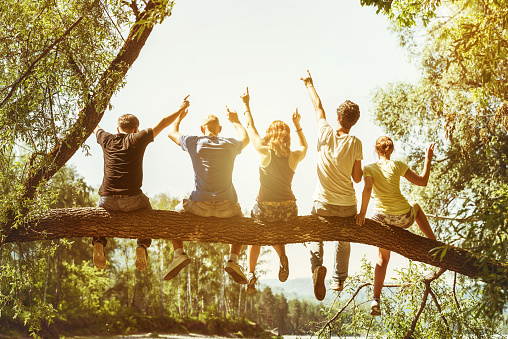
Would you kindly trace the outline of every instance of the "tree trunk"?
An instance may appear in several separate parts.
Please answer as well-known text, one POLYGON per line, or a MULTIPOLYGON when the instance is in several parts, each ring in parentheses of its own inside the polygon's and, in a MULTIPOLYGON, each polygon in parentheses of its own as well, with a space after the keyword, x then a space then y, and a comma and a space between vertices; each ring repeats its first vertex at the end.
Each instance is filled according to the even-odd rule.
MULTIPOLYGON (((150 22, 150 18, 157 10, 157 3, 149 0, 144 11, 138 15, 136 21, 131 27, 127 38, 115 58, 101 76, 96 86, 92 91, 93 95, 86 102, 77 119, 65 137, 60 140, 47 154, 41 155, 44 159, 42 167, 30 168, 30 173, 24 183, 24 189, 23 200, 28 200, 33 198, 40 183, 52 177, 74 154, 90 135, 101 119, 113 95, 121 85, 129 69, 134 63, 152 31, 155 22, 150 22)), ((32 158, 39 157, 40 153, 33 153, 32 158)))
POLYGON ((62 255, 62 250, 60 245, 58 245, 58 247, 56 251, 56 287, 55 294, 54 309, 58 309, 60 299, 61 287, 61 275, 62 255))
POLYGON ((333 241, 340 240, 366 244, 383 248, 396 252, 410 259, 460 273, 473 278, 484 278, 487 282, 491 274, 508 274, 508 264, 491 260, 480 269, 480 258, 469 251, 422 237, 400 228, 387 226, 368 219, 363 226, 357 226, 353 217, 344 218, 336 217, 300 216, 288 223, 274 223, 265 225, 250 218, 229 218, 225 219, 197 217, 192 214, 158 210, 143 210, 129 213, 108 211, 101 208, 52 209, 37 222, 28 222, 24 229, 18 228, 7 233, 4 242, 98 236, 124 238, 180 239, 187 241, 199 241, 217 243, 228 243, 270 245, 285 243, 301 243, 313 241, 333 241))
POLYGON ((162 252, 163 250, 163 242, 159 240, 158 258, 159 256, 159 278, 160 282, 159 301, 159 314, 161 318, 164 314, 163 297, 163 288, 164 284, 163 276, 164 278, 163 269, 164 265, 162 252))

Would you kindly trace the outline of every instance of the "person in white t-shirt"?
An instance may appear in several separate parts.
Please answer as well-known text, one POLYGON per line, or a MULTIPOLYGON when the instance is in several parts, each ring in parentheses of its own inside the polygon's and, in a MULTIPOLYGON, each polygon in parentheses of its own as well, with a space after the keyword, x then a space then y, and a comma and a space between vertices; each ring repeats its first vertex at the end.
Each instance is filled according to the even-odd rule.
MULTIPOLYGON (((337 110, 337 127, 335 131, 328 123, 320 99, 314 87, 310 72, 307 70, 308 75, 301 78, 308 90, 315 109, 318 131, 318 140, 317 149, 318 153, 317 164, 318 181, 313 197, 314 201, 312 213, 322 216, 332 216, 349 217, 357 214, 357 201, 352 180, 357 183, 361 181, 363 175, 361 163, 363 157, 361 140, 349 134, 350 130, 356 123, 360 116, 359 106, 348 100, 341 104, 337 110)), ((310 243, 311 267, 313 273, 314 293, 318 300, 323 300, 326 294, 326 288, 324 283, 327 269, 323 265, 323 242, 310 243)), ((350 251, 350 242, 338 241, 335 248, 335 265, 330 288, 337 291, 342 291, 344 287, 344 282, 348 275, 348 271, 350 251)))

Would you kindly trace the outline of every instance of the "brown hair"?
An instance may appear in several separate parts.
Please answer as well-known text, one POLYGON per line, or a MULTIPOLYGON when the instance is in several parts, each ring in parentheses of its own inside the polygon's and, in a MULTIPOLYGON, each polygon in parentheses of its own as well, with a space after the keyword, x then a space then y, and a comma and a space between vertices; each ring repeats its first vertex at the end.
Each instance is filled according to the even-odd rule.
POLYGON ((358 120, 359 120, 360 114, 359 106, 351 101, 347 100, 337 108, 337 114, 338 120, 341 126, 348 129, 355 125, 358 120))
POLYGON ((128 131, 133 131, 137 128, 139 127, 139 121, 137 117, 131 114, 124 114, 118 118, 118 127, 122 130, 127 132, 128 131))
POLYGON ((290 142, 291 144, 290 135, 290 129, 288 125, 282 121, 276 120, 271 123, 267 130, 265 135, 264 140, 268 145, 269 149, 274 151, 276 156, 288 157, 290 153, 290 142))
POLYGON ((376 151, 379 155, 387 156, 391 155, 394 149, 394 145, 392 139, 387 136, 380 136, 376 141, 375 147, 376 151))

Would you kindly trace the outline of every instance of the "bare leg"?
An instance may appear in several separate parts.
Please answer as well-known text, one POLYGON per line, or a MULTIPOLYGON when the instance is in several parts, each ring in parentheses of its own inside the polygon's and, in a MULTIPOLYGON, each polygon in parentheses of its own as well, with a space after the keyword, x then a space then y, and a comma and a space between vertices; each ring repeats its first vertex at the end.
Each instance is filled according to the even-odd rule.
POLYGON ((179 240, 171 240, 173 247, 174 251, 175 250, 182 248, 183 248, 183 241, 179 240))
POLYGON ((230 253, 233 254, 239 255, 241 250, 243 246, 244 245, 238 244, 230 244, 230 253))
POLYGON ((380 296, 385 277, 388 263, 390 258, 391 251, 379 248, 378 261, 375 268, 374 285, 374 298, 380 298, 380 296))
POLYGON ((286 254, 285 249, 285 245, 283 244, 277 244, 279 245, 274 245, 273 247, 277 253, 280 258, 281 256, 286 254))
POLYGON ((427 238, 434 240, 436 240, 436 238, 425 214, 421 208, 418 203, 412 202, 411 205, 413 206, 415 213, 415 217, 417 225, 427 238))
POLYGON ((249 245, 248 248, 247 252, 248 262, 248 268, 250 273, 254 273, 259 255, 261 246, 257 245, 249 245))

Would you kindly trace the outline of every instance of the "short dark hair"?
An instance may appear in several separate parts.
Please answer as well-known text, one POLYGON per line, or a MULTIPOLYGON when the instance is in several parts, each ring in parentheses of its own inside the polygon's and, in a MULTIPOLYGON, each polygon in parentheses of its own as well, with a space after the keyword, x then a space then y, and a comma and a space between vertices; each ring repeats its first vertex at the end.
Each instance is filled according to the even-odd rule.
POLYGON ((118 127, 123 130, 126 131, 130 131, 134 130, 139 127, 139 121, 137 117, 131 114, 124 114, 118 118, 118 127))
POLYGON ((338 120, 341 126, 348 129, 355 125, 358 120, 359 120, 360 114, 359 106, 351 101, 347 100, 337 108, 337 114, 338 120))

